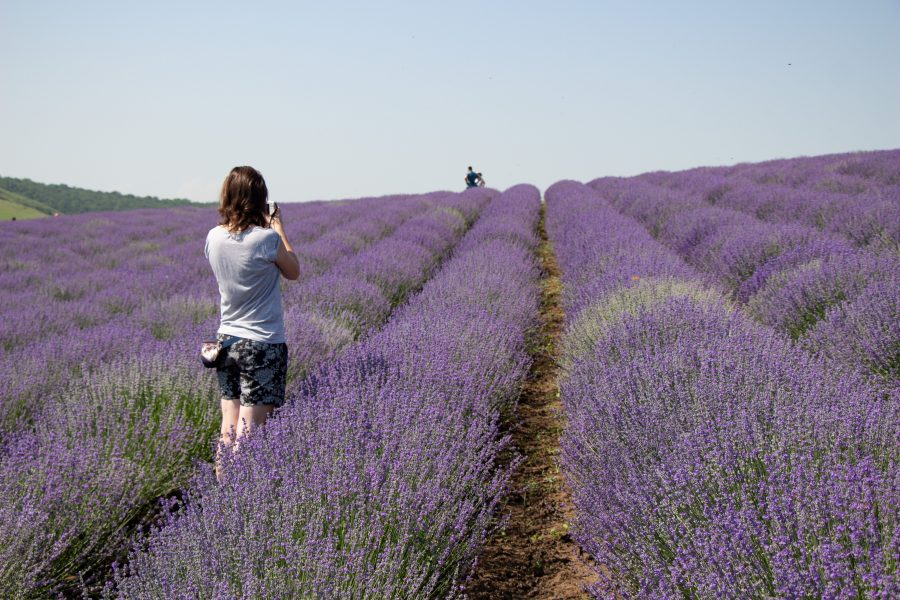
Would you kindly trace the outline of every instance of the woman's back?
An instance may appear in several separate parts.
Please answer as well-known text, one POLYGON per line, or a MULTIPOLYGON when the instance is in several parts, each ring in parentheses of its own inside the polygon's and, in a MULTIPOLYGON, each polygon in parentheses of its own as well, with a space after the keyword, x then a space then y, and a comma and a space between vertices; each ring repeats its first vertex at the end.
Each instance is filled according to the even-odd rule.
POLYGON ((221 322, 219 333, 247 339, 271 343, 284 343, 283 316, 279 283, 281 274, 275 263, 280 237, 275 230, 255 226, 238 233, 229 232, 225 227, 219 226, 212 229, 207 235, 205 253, 210 262, 217 281, 221 297, 221 322))

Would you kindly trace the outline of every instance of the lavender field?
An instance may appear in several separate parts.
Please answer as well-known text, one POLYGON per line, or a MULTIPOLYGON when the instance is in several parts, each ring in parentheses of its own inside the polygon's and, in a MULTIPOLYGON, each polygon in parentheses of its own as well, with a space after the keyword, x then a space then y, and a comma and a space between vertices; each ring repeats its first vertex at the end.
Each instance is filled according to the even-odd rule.
POLYGON ((578 541, 602 567, 593 593, 601 597, 891 598, 900 594, 900 487, 900 314, 900 264, 896 216, 900 201, 900 152, 892 151, 693 171, 555 184, 547 191, 548 229, 563 273, 567 327, 563 342, 561 391, 569 423, 563 437, 563 466, 572 489, 578 541))
POLYGON ((282 283, 289 354, 288 403, 227 462, 221 484, 211 472, 220 415, 215 377, 200 366, 196 346, 218 326, 218 293, 202 244, 217 218, 214 208, 149 209, 0 224, 0 596, 7 598, 464 598, 487 540, 515 530, 502 509, 507 498, 525 496, 511 480, 527 459, 518 449, 520 397, 538 355, 559 362, 560 430, 547 432, 546 450, 557 454, 572 512, 571 534, 552 537, 583 550, 596 577, 584 593, 601 598, 896 598, 900 587, 900 151, 882 151, 555 184, 543 193, 531 186, 284 205, 285 227, 301 262, 301 278, 282 283), (540 248, 549 248, 562 276, 561 306, 550 307, 540 248), (538 345, 535 333, 552 307, 565 313, 559 343, 538 345))

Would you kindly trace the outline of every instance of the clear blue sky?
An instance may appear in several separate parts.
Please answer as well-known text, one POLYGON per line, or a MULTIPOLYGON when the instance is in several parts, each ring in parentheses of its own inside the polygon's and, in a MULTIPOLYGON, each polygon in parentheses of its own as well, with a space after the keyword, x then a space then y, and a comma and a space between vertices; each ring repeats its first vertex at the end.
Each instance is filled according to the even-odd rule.
POLYGON ((275 200, 306 200, 460 188, 466 165, 473 164, 495 188, 528 181, 544 189, 553 181, 814 154, 900 147, 900 0, 747 1, 371 2, 132 2, 0 0, 0 174, 106 190, 213 201, 223 177, 234 164, 251 164, 263 171, 275 200))

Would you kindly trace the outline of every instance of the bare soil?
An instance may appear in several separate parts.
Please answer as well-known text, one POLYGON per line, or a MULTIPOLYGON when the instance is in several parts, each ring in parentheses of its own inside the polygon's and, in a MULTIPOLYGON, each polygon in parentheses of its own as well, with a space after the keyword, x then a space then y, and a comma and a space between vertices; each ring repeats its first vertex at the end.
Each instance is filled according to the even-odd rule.
POLYGON ((487 543, 478 561, 478 565, 466 587, 471 599, 588 599, 584 588, 597 579, 588 558, 572 539, 569 530, 573 517, 570 495, 561 474, 559 438, 564 426, 564 415, 558 393, 558 368, 557 356, 564 318, 560 302, 561 285, 558 266, 544 226, 546 206, 541 213, 539 258, 544 272, 539 327, 533 341, 533 363, 515 415, 507 425, 512 436, 514 448, 525 458, 511 479, 510 491, 501 508, 501 517, 509 520, 487 543))

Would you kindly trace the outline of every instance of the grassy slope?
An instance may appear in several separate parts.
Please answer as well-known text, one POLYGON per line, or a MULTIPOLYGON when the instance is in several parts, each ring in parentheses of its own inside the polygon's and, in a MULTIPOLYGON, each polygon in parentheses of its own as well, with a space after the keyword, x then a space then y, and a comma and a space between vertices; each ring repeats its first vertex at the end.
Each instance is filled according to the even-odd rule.
POLYGON ((14 219, 21 220, 33 219, 47 217, 48 215, 32 208, 0 199, 0 221, 6 221, 14 219))
POLYGON ((3 188, 0 184, 0 200, 4 200, 10 203, 33 209, 44 214, 50 215, 57 211, 52 207, 39 201, 3 188))
POLYGON ((21 220, 39 218, 48 216, 47 210, 41 211, 35 206, 28 203, 26 198, 0 188, 0 222, 13 219, 21 220))

